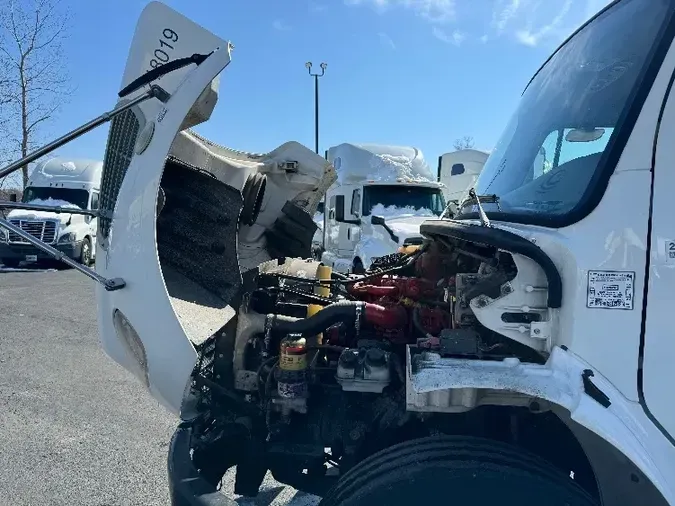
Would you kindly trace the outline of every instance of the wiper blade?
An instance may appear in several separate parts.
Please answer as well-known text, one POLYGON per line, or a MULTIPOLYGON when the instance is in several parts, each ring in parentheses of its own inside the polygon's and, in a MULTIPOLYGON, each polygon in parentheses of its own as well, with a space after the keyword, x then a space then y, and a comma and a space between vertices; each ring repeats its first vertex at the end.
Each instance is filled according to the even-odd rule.
POLYGON ((474 203, 478 205, 479 214, 481 225, 487 227, 491 227, 490 222, 481 204, 481 200, 485 201, 485 197, 492 198, 492 203, 498 203, 499 198, 497 195, 487 196, 478 196, 476 193, 474 188, 469 189, 469 198, 465 200, 462 204, 462 208, 466 205, 470 203, 474 203))

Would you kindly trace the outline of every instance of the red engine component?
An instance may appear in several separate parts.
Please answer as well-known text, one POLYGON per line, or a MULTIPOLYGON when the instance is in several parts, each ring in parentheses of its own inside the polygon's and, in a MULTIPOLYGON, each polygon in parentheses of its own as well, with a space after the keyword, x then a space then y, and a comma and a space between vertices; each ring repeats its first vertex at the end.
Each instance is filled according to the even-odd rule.
POLYGON ((353 285, 351 289, 351 293, 356 296, 363 297, 406 297, 414 300, 418 300, 425 296, 430 297, 434 295, 435 289, 434 283, 426 279, 410 278, 406 277, 382 276, 382 277, 373 279, 367 284, 363 282, 359 282, 353 285))
POLYGON ((404 307, 395 303, 388 303, 376 304, 366 303, 364 315, 367 322, 384 329, 401 329, 408 324, 408 313, 404 307))

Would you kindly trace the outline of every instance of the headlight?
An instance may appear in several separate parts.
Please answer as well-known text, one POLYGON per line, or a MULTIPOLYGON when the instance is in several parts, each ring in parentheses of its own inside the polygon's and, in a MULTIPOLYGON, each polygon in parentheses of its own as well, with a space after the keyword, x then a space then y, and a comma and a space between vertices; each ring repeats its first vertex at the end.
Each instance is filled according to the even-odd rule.
POLYGON ((64 234, 60 237, 58 243, 62 244, 65 243, 72 243, 76 241, 76 234, 72 232, 64 234))
POLYGON ((8 240, 8 232, 5 228, 1 227, 0 228, 0 242, 7 242, 8 240))
POLYGON ((134 328, 124 315, 119 309, 115 309, 113 313, 113 325, 117 335, 123 345, 129 359, 126 366, 130 372, 149 389, 149 383, 147 358, 144 346, 140 338, 134 328))

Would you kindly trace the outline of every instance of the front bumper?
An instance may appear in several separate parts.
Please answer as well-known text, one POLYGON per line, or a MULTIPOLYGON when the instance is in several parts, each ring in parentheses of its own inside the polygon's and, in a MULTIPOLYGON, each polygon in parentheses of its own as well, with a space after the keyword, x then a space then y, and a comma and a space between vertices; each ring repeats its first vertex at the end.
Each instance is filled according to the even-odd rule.
MULTIPOLYGON (((26 261, 28 256, 36 256, 38 261, 43 260, 49 260, 53 259, 50 255, 30 244, 12 244, 0 242, 0 263, 3 259, 19 261, 26 261)), ((82 247, 82 241, 79 242, 51 245, 56 249, 72 259, 76 260, 80 258, 82 247)))
POLYGON ((187 423, 179 426, 173 436, 169 447, 168 464, 168 478, 171 502, 171 506, 237 506, 237 503, 223 495, 204 479, 199 474, 192 461, 190 443, 192 429, 187 423))

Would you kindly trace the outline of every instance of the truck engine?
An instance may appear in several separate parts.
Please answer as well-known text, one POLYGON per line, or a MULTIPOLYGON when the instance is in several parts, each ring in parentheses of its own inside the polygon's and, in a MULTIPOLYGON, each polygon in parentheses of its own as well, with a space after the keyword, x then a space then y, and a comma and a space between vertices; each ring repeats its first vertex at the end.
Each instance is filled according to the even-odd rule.
MULTIPOLYGON (((214 471, 217 479, 231 463, 224 462, 218 440, 228 454, 247 455, 245 462, 237 461, 237 494, 255 495, 263 475, 269 468, 277 480, 323 496, 339 476, 375 452, 411 438, 443 433, 486 435, 510 442, 518 439, 518 419, 525 417, 555 418, 543 400, 522 393, 476 388, 444 389, 416 395, 410 382, 445 359, 476 360, 498 364, 544 364, 549 354, 544 345, 539 352, 532 348, 540 343, 519 342, 484 326, 474 313, 515 291, 514 282, 522 284, 524 292, 546 302, 547 287, 520 283, 517 263, 531 262, 542 276, 541 269, 526 257, 470 242, 437 237, 376 260, 366 275, 342 275, 313 259, 285 258, 270 260, 245 274, 232 353, 232 390, 228 390, 204 373, 212 364, 209 354, 216 355, 215 346, 205 342, 196 377, 207 397, 208 422, 196 434, 194 461, 214 471), (245 450, 232 450, 232 438, 222 436, 236 425, 242 432, 245 450), (227 408, 217 415, 219 403, 227 408)), ((550 322, 550 309, 543 307, 499 309, 503 327, 520 335, 538 332, 550 322)))

